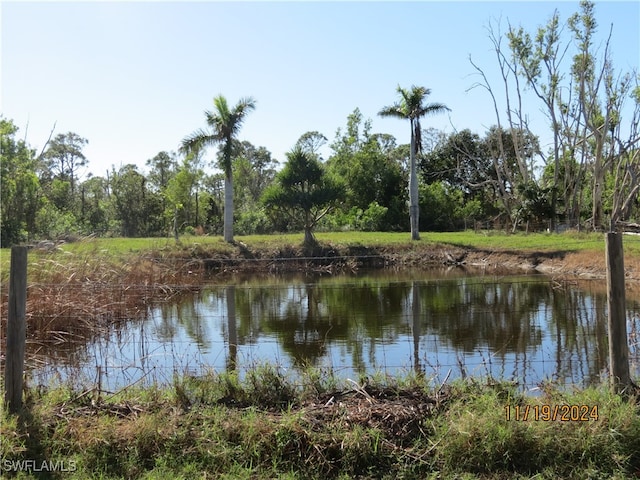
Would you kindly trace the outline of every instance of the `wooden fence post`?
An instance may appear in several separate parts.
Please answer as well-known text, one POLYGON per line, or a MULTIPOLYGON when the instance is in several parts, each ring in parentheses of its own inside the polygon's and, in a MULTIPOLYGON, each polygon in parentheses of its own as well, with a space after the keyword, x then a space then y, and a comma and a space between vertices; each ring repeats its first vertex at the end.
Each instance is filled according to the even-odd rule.
POLYGON ((630 386, 631 382, 628 356, 629 354, 626 323, 625 284, 622 233, 608 232, 606 236, 606 250, 608 317, 610 375, 612 387, 616 393, 620 393, 630 386))
POLYGON ((5 402, 10 413, 18 413, 22 407, 23 373, 24 369, 26 334, 26 302, 27 280, 27 246, 14 246, 11 250, 9 289, 8 316, 6 338, 5 387, 5 402))

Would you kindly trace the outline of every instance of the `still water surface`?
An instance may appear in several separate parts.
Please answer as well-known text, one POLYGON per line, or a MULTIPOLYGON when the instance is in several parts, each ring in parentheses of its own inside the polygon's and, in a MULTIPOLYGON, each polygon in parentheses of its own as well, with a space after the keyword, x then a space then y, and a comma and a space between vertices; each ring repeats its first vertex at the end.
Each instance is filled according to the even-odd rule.
MULTIPOLYGON (((516 381, 527 390, 546 380, 582 386, 600 382, 608 367, 606 299, 602 281, 590 283, 559 283, 545 276, 469 276, 460 270, 445 271, 392 273, 381 271, 347 276, 290 276, 232 280, 224 285, 207 285, 198 294, 150 308, 146 319, 128 323, 95 342, 73 350, 68 355, 48 358, 47 365, 31 372, 36 382, 67 381, 99 383, 103 389, 116 389, 134 383, 171 383, 174 374, 199 374, 206 370, 245 370, 267 361, 295 374, 298 368, 309 365, 329 369, 342 378, 356 378, 376 372, 394 375, 418 370, 437 381, 466 375, 487 376, 516 381)), ((627 298, 629 339, 633 375, 640 375, 639 363, 640 299, 627 298)))

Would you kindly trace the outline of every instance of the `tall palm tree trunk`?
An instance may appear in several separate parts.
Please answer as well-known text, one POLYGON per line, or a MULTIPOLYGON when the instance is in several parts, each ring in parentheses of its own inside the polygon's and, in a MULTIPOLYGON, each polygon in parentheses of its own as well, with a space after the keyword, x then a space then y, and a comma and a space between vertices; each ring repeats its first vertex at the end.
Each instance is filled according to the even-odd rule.
POLYGON ((225 242, 233 243, 233 198, 232 157, 233 151, 232 144, 246 114, 255 108, 255 101, 250 97, 241 99, 233 109, 229 109, 226 97, 219 95, 214 98, 215 112, 205 111, 206 118, 211 131, 207 132, 199 130, 182 140, 181 151, 187 154, 200 152, 202 148, 222 142, 222 158, 219 164, 225 172, 225 190, 223 235, 225 242))
POLYGON ((449 109, 446 105, 437 103, 424 105, 423 100, 430 94, 430 90, 426 88, 413 86, 409 89, 404 89, 398 86, 397 91, 401 97, 401 101, 384 108, 378 114, 382 116, 390 116, 403 119, 409 119, 411 128, 410 163, 410 172, 409 185, 411 240, 420 240, 419 229, 419 197, 416 158, 417 152, 422 149, 421 140, 420 117, 430 114, 441 112, 449 109))
POLYGON ((233 180, 231 171, 225 174, 224 210, 224 225, 223 230, 224 240, 229 243, 233 242, 233 214, 234 210, 233 193, 233 180))
POLYGON ((414 240, 420 240, 419 229, 419 199, 416 162, 416 144, 413 124, 412 126, 410 152, 410 175, 409 184, 410 206, 410 217, 411 239, 414 240))

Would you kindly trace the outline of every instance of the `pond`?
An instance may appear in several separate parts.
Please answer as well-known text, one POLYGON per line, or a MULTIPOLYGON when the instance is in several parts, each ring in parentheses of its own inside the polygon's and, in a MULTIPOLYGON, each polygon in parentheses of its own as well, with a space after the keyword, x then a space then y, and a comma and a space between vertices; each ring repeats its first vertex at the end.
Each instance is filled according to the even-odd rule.
MULTIPOLYGON (((533 390, 543 381, 553 381, 563 385, 587 386, 606 379, 608 359, 606 296, 602 282, 559 282, 542 275, 497 276, 468 274, 458 269, 449 270, 398 272, 381 271, 339 276, 295 275, 247 279, 238 276, 222 285, 206 285, 198 292, 175 301, 150 307, 144 319, 131 321, 91 343, 49 355, 31 371, 32 382, 43 383, 72 381, 97 384, 104 390, 115 390, 134 383, 170 383, 175 374, 200 374, 206 371, 245 370, 267 362, 293 374, 310 365, 331 371, 339 377, 358 379, 365 375, 423 373, 437 382, 461 376, 493 377, 518 382, 524 389, 533 390)), ((640 299, 628 298, 628 326, 632 375, 639 376, 640 299)))

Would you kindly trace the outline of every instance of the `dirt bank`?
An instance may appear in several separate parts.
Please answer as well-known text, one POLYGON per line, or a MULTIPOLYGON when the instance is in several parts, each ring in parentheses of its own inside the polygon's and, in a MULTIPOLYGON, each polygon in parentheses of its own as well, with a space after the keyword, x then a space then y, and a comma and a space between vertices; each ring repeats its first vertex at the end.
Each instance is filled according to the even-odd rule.
MULTIPOLYGON (((299 246, 288 246, 284 248, 253 248, 238 242, 233 250, 222 253, 203 250, 175 251, 166 260, 173 262, 191 261, 194 267, 200 266, 212 274, 237 272, 276 273, 286 271, 320 271, 328 273, 337 273, 343 271, 356 271, 362 268, 426 268, 446 266, 457 266, 475 272, 499 273, 538 272, 562 278, 606 279, 605 253, 594 251, 528 251, 494 250, 418 243, 412 244, 397 244, 386 246, 361 246, 319 245, 310 249, 299 246)), ((640 258, 626 256, 625 263, 626 278, 631 283, 640 283, 640 258)))

